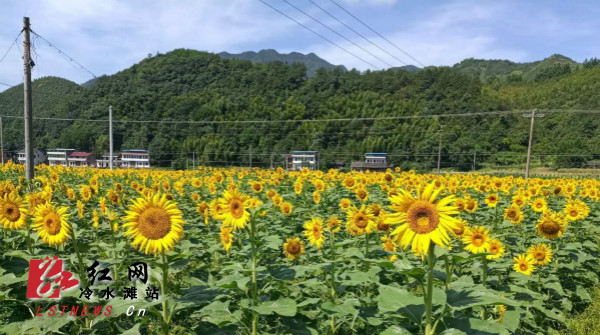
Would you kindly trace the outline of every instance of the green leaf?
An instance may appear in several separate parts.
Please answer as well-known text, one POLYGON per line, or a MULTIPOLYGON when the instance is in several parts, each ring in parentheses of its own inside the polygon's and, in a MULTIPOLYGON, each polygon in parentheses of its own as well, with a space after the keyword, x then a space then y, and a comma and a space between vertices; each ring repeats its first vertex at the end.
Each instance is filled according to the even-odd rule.
POLYGON ((251 308, 260 314, 266 315, 274 313, 284 316, 295 316, 297 312, 297 306, 295 301, 289 298, 281 298, 274 301, 270 301, 264 302, 258 306, 253 307, 251 308))
POLYGON ((577 286, 576 291, 576 295, 583 301, 590 301, 592 300, 591 296, 587 290, 583 287, 581 286, 577 286))
POLYGON ((502 297, 481 287, 480 289, 467 289, 459 290, 451 289, 447 291, 448 306, 449 305, 455 310, 461 310, 477 306, 484 306, 500 304, 512 306, 519 305, 516 301, 502 297))
POLYGON ((380 335, 411 335, 412 333, 407 330, 406 329, 399 326, 394 325, 390 327, 381 332, 380 335))
POLYGON ((467 334, 488 335, 497 335, 501 334, 504 335, 509 333, 506 329, 495 320, 484 320, 472 318, 451 318, 447 320, 446 325, 450 328, 454 328, 459 330, 467 334))
POLYGON ((519 310, 513 310, 509 311, 505 311, 503 317, 501 324, 509 330, 514 333, 517 329, 519 325, 521 315, 519 310))
POLYGON ((425 308, 422 297, 416 296, 404 289, 385 285, 380 285, 379 289, 378 306, 381 313, 392 312, 399 312, 415 322, 420 323, 421 316, 424 312, 425 308))

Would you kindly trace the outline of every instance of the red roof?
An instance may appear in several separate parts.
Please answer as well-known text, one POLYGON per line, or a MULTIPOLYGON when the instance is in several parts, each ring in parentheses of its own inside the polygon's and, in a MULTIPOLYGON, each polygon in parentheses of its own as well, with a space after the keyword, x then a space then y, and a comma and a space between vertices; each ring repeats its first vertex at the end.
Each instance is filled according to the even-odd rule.
POLYGON ((74 152, 70 154, 69 157, 87 157, 93 154, 90 154, 92 153, 83 152, 74 152))

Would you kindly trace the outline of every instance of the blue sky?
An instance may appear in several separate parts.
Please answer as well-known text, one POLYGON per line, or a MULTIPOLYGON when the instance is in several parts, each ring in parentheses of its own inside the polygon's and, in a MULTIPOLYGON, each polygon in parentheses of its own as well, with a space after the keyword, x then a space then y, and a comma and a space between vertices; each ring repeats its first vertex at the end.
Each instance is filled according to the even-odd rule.
MULTIPOLYGON (((115 73, 141 60, 149 53, 166 52, 176 48, 188 48, 213 52, 238 52, 271 48, 283 52, 313 52, 332 63, 364 70, 370 66, 328 43, 256 0, 171 0, 167 1, 115 0, 0 0, 0 58, 22 28, 22 16, 31 17, 32 29, 98 75, 115 73)), ((466 58, 505 59, 522 62, 542 59, 554 53, 560 53, 579 61, 600 55, 600 47, 595 36, 600 29, 600 4, 594 1, 495 1, 335 0, 426 65, 452 65, 466 58)), ((51 75, 63 77, 81 83, 91 78, 89 74, 79 69, 41 41, 37 41, 34 78, 51 75)), ((314 22, 281 0, 263 0, 380 68, 388 66, 314 22)), ((336 22, 307 0, 287 0, 396 67, 403 64, 376 48, 336 22)), ((359 24, 328 0, 312 0, 406 63, 415 63, 359 24)), ((22 82, 20 51, 14 47, 0 65, 0 83, 15 84, 22 82)))

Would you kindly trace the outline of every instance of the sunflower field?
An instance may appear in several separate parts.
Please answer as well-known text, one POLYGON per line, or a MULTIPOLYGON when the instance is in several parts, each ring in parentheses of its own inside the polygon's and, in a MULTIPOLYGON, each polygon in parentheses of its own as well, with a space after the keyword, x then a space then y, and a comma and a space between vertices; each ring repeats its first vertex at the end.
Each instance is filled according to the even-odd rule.
POLYGON ((202 167, 195 171, 109 170, 39 166, 32 183, 23 178, 23 166, 7 163, 0 170, 0 250, 0 333, 18 334, 418 334, 558 334, 564 331, 569 318, 586 310, 599 278, 599 218, 600 181, 593 179, 528 179, 470 174, 418 174, 413 171, 389 170, 385 172, 296 171, 202 167), (62 291, 60 299, 27 299, 30 261, 56 257, 64 261, 64 268, 80 281, 79 287, 62 291), (149 282, 131 281, 130 264, 148 264, 149 282), (111 314, 71 313, 75 306, 111 306, 111 314), (152 286, 155 299, 143 293, 152 286))

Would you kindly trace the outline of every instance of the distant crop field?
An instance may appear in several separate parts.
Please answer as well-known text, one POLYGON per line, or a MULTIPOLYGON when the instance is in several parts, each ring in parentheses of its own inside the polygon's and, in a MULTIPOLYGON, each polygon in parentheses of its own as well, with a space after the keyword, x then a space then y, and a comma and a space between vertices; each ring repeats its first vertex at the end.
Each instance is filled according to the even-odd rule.
POLYGON ((2 227, 0 265, 0 332, 11 334, 459 334, 548 334, 566 331, 571 316, 587 310, 599 276, 599 180, 582 176, 525 179, 511 175, 501 177, 477 173, 457 174, 419 174, 412 171, 388 170, 384 172, 296 171, 202 167, 192 171, 134 170, 130 169, 108 170, 39 166, 31 184, 23 176, 23 166, 8 163, 0 170, 0 223, 2 227))

